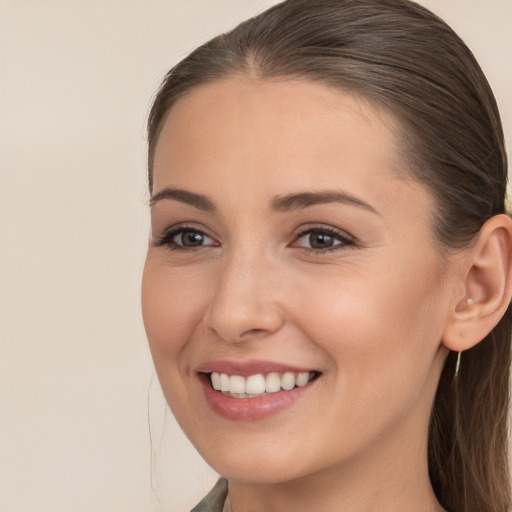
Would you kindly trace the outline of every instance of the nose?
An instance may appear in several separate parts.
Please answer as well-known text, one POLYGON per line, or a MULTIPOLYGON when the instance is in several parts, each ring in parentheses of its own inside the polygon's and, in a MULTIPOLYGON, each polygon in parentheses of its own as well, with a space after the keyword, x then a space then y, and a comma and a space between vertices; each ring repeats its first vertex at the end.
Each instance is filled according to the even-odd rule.
POLYGON ((236 343, 250 340, 264 338, 278 331, 283 324, 284 316, 278 300, 278 294, 279 286, 275 269, 264 258, 246 253, 225 262, 215 281, 216 286, 204 317, 206 327, 224 341, 236 343))

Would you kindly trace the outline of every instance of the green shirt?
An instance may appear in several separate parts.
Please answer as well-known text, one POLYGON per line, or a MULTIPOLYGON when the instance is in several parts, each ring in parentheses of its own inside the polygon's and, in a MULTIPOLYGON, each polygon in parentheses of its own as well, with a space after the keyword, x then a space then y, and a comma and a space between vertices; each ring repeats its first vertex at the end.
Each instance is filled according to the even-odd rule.
POLYGON ((197 505, 190 512, 222 512, 226 499, 228 491, 228 484, 226 479, 220 478, 214 487, 206 497, 197 505))

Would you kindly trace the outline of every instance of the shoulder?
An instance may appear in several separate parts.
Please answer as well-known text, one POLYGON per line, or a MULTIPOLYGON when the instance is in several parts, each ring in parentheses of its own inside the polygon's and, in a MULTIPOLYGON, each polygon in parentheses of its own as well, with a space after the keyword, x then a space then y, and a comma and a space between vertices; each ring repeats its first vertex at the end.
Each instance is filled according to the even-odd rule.
POLYGON ((228 491, 228 484, 226 479, 220 478, 216 484, 206 497, 197 505, 190 512, 222 512, 227 495, 228 491))

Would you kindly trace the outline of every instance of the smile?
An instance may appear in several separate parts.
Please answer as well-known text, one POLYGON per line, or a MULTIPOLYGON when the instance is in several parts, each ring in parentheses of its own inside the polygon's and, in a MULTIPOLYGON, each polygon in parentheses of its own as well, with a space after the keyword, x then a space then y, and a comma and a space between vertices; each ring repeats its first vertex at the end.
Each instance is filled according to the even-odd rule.
POLYGON ((230 360, 218 360, 203 363, 194 370, 203 389, 204 396, 208 405, 215 414, 230 421, 249 421, 262 420, 276 415, 293 406, 315 392, 316 384, 322 375, 322 371, 300 367, 295 367, 288 364, 275 361, 261 360, 240 361, 230 360))
POLYGON ((273 372, 266 374, 256 374, 245 377, 240 375, 229 375, 225 373, 212 372, 209 376, 211 384, 214 390, 218 391, 227 396, 234 398, 256 398, 283 391, 290 391, 297 387, 302 387, 318 376, 317 372, 311 371, 307 372, 287 372, 283 373, 273 372))

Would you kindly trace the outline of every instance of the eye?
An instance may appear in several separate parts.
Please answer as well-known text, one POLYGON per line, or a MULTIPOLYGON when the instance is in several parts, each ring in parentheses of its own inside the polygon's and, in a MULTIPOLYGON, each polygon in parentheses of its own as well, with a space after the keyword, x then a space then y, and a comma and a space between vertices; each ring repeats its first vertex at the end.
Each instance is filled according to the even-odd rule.
POLYGON ((348 246, 353 246, 355 243, 353 239, 347 235, 332 228, 319 227, 309 229, 300 233, 299 234, 296 240, 292 245, 294 247, 301 247, 312 250, 319 251, 326 251, 333 250, 348 246))
POLYGON ((196 247, 204 245, 210 245, 214 242, 212 239, 203 233, 197 231, 185 230, 173 236, 172 242, 185 247, 196 247))
POLYGON ((215 241, 205 233, 197 228, 181 227, 169 229, 160 237, 155 241, 155 247, 167 245, 169 249, 184 250, 197 248, 205 246, 214 246, 218 244, 215 241))

